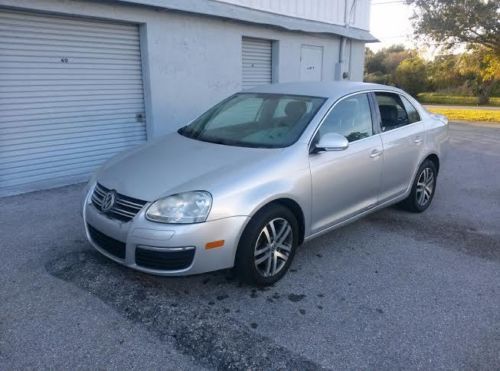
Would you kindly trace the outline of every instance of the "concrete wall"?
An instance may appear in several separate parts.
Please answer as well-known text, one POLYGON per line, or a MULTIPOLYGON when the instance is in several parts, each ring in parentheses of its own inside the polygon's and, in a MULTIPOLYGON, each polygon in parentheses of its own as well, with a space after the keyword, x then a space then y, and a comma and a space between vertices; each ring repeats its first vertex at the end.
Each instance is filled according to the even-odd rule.
POLYGON ((349 17, 348 21, 351 26, 367 30, 369 29, 369 24, 370 0, 289 0, 285 1, 255 0, 217 0, 219 1, 252 8, 283 15, 329 23, 343 25, 346 23, 346 7, 349 17))
POLYGON ((241 37, 246 36, 277 40, 278 56, 278 64, 275 68, 278 82, 296 81, 300 77, 300 49, 302 44, 307 44, 324 46, 323 79, 331 81, 334 77, 334 66, 338 53, 339 43, 338 39, 327 37, 323 38, 272 30, 216 20, 204 19, 194 16, 183 16, 164 14, 158 22, 148 22, 147 29, 148 61, 151 80, 151 94, 155 101, 161 99, 153 110, 153 117, 160 133, 171 128, 170 123, 181 124, 191 119, 216 102, 241 89, 241 37))
POLYGON ((363 81, 364 66, 365 56, 365 44, 366 43, 354 40, 351 40, 350 65, 349 67, 350 71, 350 80, 357 81, 363 81))
MULTIPOLYGON (((285 31, 212 18, 157 10, 149 8, 78 1, 32 0, 0 0, 1 5, 66 14, 130 22, 140 24, 145 88, 146 94, 146 110, 149 138, 175 130, 216 102, 241 89, 241 37, 247 36, 277 40, 279 62, 275 69, 281 82, 298 80, 300 75, 300 50, 302 44, 323 46, 324 52, 322 80, 333 80, 335 68, 339 55, 339 38, 285 31)), ((362 60, 363 42, 353 42, 351 62, 351 79, 361 80, 363 68, 362 60)))

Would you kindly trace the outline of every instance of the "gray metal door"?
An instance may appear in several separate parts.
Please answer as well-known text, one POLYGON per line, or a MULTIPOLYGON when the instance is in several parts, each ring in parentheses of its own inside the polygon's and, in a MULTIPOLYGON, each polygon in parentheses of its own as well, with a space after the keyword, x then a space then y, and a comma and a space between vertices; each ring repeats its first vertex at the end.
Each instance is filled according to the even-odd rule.
POLYGON ((242 74, 242 89, 248 89, 258 85, 272 83, 272 40, 249 38, 244 37, 242 40, 242 63, 243 67, 242 74))
POLYGON ((301 50, 301 64, 300 77, 301 81, 321 81, 322 79, 323 50, 323 48, 318 46, 306 45, 302 45, 301 50))
POLYGON ((91 172, 114 154, 146 141, 146 133, 139 35, 138 26, 28 13, 0 11, 0 196, 47 188, 86 180, 91 172))

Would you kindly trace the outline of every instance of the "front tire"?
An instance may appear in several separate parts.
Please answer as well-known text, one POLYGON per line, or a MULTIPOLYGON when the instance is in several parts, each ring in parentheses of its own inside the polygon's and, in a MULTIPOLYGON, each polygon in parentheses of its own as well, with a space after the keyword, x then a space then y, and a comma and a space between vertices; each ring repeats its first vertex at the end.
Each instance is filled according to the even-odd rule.
POLYGON ((294 257, 299 242, 299 229, 297 219, 289 209, 281 205, 270 205, 257 213, 251 220, 242 234, 238 247, 235 266, 237 275, 246 282, 260 286, 272 285, 282 278, 289 268, 294 257))
POLYGON ((412 189, 409 195, 401 204, 406 210, 417 213, 425 211, 430 205, 433 199, 435 193, 437 177, 437 168, 433 161, 427 160, 420 166, 413 184, 412 189))

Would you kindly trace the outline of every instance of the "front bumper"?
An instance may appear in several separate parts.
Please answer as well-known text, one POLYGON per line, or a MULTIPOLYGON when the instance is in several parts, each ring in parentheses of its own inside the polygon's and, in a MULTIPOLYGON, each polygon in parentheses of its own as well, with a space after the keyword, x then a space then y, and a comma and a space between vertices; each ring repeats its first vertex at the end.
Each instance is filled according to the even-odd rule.
POLYGON ((196 274, 233 267, 239 238, 249 218, 245 216, 238 216, 194 224, 162 224, 149 221, 144 217, 148 204, 129 222, 124 222, 112 218, 101 212, 92 204, 90 199, 93 189, 90 189, 84 201, 83 208, 83 215, 86 237, 95 249, 107 257, 125 266, 147 273, 166 276, 178 276, 196 274), (205 249, 207 242, 224 240, 224 246, 217 248, 205 249))

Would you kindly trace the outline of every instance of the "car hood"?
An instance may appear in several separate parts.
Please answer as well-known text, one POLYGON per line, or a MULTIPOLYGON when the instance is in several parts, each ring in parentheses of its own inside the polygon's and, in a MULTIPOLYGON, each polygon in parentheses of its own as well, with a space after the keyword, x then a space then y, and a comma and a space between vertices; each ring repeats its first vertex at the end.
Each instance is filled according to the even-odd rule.
POLYGON ((100 169, 97 175, 97 181, 104 186, 127 196, 148 201, 152 201, 164 196, 186 191, 197 190, 210 190, 217 184, 226 180, 226 176, 233 175, 237 172, 244 172, 246 168, 253 167, 273 153, 279 152, 279 149, 263 149, 229 146, 195 140, 183 136, 177 133, 173 133, 113 158, 100 169))

